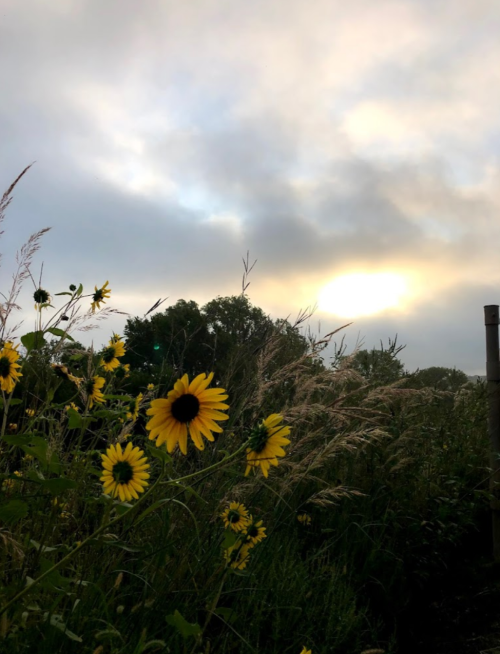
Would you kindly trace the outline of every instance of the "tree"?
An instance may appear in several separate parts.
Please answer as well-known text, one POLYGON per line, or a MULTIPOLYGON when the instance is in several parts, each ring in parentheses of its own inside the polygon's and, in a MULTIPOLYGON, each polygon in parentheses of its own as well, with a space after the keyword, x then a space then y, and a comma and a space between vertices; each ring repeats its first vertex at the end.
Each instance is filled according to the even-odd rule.
POLYGON ((127 352, 122 362, 131 364, 131 386, 140 379, 143 386, 146 372, 150 381, 160 381, 160 377, 167 383, 185 373, 192 377, 202 372, 214 372, 218 384, 227 388, 243 390, 240 394, 248 396, 256 377, 258 356, 270 338, 277 338, 279 343, 272 366, 283 366, 294 357, 298 357, 308 350, 307 339, 287 321, 274 321, 259 308, 252 305, 245 295, 214 298, 200 309, 196 302, 181 300, 161 313, 156 314, 150 318, 138 318, 128 319, 125 329, 127 352))
POLYGON ((372 350, 360 350, 352 357, 352 368, 358 372, 368 381, 372 383, 385 384, 393 383, 405 375, 404 364, 399 360, 398 355, 406 346, 397 346, 397 338, 393 341, 389 338, 389 347, 385 350, 381 342, 380 349, 373 348, 372 350))
POLYGON ((468 378, 466 374, 460 370, 443 367, 432 366, 421 370, 417 370, 409 379, 409 385, 415 388, 431 387, 438 390, 455 392, 468 382, 468 378))
POLYGON ((127 320, 124 332, 126 338, 127 352, 123 359, 123 363, 129 363, 133 369, 144 372, 158 371, 161 367, 166 365, 169 370, 180 376, 186 372, 192 375, 194 370, 205 370, 207 356, 210 352, 206 345, 211 339, 208 329, 207 323, 196 302, 180 300, 176 304, 169 307, 163 312, 154 315, 150 318, 142 319, 137 317, 127 320))

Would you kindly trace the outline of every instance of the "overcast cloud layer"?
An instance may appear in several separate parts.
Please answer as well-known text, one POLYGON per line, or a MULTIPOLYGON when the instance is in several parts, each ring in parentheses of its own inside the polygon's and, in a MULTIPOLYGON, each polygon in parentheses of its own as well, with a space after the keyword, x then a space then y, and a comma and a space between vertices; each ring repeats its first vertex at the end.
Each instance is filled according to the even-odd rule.
MULTIPOLYGON (((408 346, 401 357, 408 368, 442 365, 484 374, 483 305, 500 303, 500 4, 495 0, 311 0, 213 0, 185 2, 162 0, 3 0, 0 15, 0 186, 5 188, 29 162, 37 162, 18 186, 2 239, 2 287, 7 282, 15 251, 33 231, 51 225, 36 265, 45 260, 44 285, 54 292, 81 281, 89 290, 109 279, 115 306, 133 315, 142 314, 160 297, 194 299, 200 303, 241 290, 242 254, 259 261, 251 276, 250 299, 274 317, 284 317, 314 303, 322 286, 339 275, 351 272, 399 272, 411 280, 410 292, 399 309, 357 320, 347 331, 348 344, 353 346, 359 333, 368 347, 395 335, 408 346)), ((347 321, 320 311, 310 324, 326 333, 347 321)), ((124 320, 115 318, 93 336, 100 345, 113 329, 122 332, 124 320)))

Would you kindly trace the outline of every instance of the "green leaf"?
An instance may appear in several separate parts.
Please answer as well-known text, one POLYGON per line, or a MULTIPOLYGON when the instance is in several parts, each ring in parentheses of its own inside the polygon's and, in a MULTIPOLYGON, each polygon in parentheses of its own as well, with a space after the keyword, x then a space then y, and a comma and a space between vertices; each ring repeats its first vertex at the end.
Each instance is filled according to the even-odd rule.
POLYGON ((142 521, 142 520, 150 514, 155 511, 159 508, 164 504, 169 502, 172 501, 171 498, 164 498, 157 501, 147 508, 144 512, 140 514, 140 516, 137 521, 138 522, 142 521))
MULTIPOLYGON (((55 614, 51 614, 49 622, 51 626, 52 626, 63 632, 66 636, 72 640, 80 643, 83 642, 81 638, 74 633, 67 629, 66 625, 61 615, 55 614)), ((47 620, 49 614, 48 612, 44 614, 44 619, 47 620)))
POLYGON ((172 459, 170 455, 164 450, 148 445, 147 448, 149 454, 154 457, 166 463, 171 463, 172 459))
POLYGON ((114 419, 116 418, 121 414, 118 412, 107 409, 99 409, 101 410, 94 411, 93 416, 97 418, 103 418, 114 419))
POLYGON ((30 542, 37 551, 41 551, 41 553, 55 551, 59 548, 55 547, 43 546, 35 540, 31 539, 30 542))
POLYGON ((48 490, 51 494, 55 496, 63 494, 67 490, 75 488, 77 485, 75 481, 65 478, 60 477, 58 478, 46 479, 40 481, 42 488, 48 490))
POLYGON ((59 328, 53 327, 52 327, 45 330, 45 333, 49 333, 55 336, 60 336, 58 337, 66 338, 74 342, 74 338, 71 336, 65 331, 59 328))
POLYGON ((76 292, 76 296, 80 296, 83 291, 83 286, 84 285, 80 284, 76 292))
POLYGON ((128 552, 132 552, 134 553, 143 551, 143 548, 141 547, 129 545, 123 542, 119 541, 111 541, 111 540, 106 544, 110 547, 116 547, 128 552))
POLYGON ((228 623, 233 623, 237 620, 237 615, 234 609, 226 607, 219 607, 214 610, 215 614, 221 617, 228 623))
POLYGON ((118 516, 122 516, 123 514, 128 513, 133 506, 132 504, 125 502, 121 503, 119 503, 115 504, 115 509, 118 516))
POLYGON ((68 429, 77 429, 83 427, 83 421, 81 416, 77 410, 71 408, 67 410, 68 420, 68 429))
POLYGON ((74 295, 70 292, 62 292, 58 293, 55 293, 54 296, 57 296, 68 295, 72 297, 74 295))
POLYGON ((224 539, 222 545, 223 549, 227 549, 235 544, 238 539, 238 535, 234 532, 230 530, 226 530, 224 533, 224 539))
MULTIPOLYGON (((9 407, 10 407, 21 404, 22 402, 22 400, 17 398, 11 398, 11 399, 9 403, 9 407)), ((2 408, 3 410, 4 403, 2 398, 0 398, 0 408, 2 408)))
MULTIPOLYGON (((46 588, 67 589, 70 585, 72 583, 72 579, 62 576, 58 570, 54 570, 46 577, 39 583, 46 588)), ((43 574, 52 568, 55 563, 46 559, 41 559, 40 566, 40 573, 43 574)))
POLYGON ((42 331, 36 331, 25 334, 20 340, 29 353, 31 350, 41 348, 45 343, 44 335, 42 331))
POLYGON ((167 615, 166 618, 167 623, 176 628, 180 634, 185 640, 191 636, 198 636, 201 632, 200 626, 196 623, 190 623, 185 620, 178 610, 175 610, 174 614, 167 615))
POLYGON ((20 500, 11 500, 11 501, 0 506, 0 523, 4 523, 7 525, 13 525, 15 524, 27 515, 29 508, 27 504, 20 500))
POLYGON ((25 453, 33 456, 39 460, 45 468, 52 472, 60 473, 62 468, 57 453, 53 451, 48 451, 48 443, 44 438, 30 434, 24 434, 20 435, 8 435, 4 436, 4 440, 9 444, 15 445, 21 448, 25 453))

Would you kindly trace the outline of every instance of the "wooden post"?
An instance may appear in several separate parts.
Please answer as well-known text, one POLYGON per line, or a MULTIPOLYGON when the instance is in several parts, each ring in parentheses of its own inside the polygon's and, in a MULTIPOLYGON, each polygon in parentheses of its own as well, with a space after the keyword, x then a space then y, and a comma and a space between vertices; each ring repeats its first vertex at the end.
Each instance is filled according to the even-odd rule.
POLYGON ((493 496, 490 503, 492 520, 493 557, 496 562, 500 561, 500 365, 498 324, 499 326, 499 305, 489 305, 484 307, 484 311, 486 334, 486 363, 488 402, 489 409, 488 414, 488 427, 490 442, 490 465, 492 472, 490 479, 490 490, 493 496))

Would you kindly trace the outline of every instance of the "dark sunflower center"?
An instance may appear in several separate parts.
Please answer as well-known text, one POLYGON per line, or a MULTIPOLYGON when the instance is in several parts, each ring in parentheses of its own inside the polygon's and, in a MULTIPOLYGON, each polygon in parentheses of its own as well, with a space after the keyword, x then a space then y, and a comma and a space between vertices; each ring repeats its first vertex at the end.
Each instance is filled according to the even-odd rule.
POLYGON ((98 302, 102 300, 103 298, 103 293, 102 289, 98 289, 94 294, 93 296, 93 300, 94 302, 98 302))
POLYGON ((56 375, 62 378, 67 378, 67 377, 69 373, 66 367, 64 366, 54 366, 54 368, 53 369, 56 375))
POLYGON ((249 444, 250 449, 255 452, 259 453, 264 450, 270 437, 267 428, 263 425, 259 425, 252 431, 249 444))
POLYGON ((49 296, 48 292, 43 289, 39 288, 34 293, 33 297, 35 301, 36 302, 40 304, 49 302, 49 296))
POLYGON ((85 387, 88 395, 92 395, 94 391, 94 380, 88 380, 85 387))
POLYGON ((10 375, 11 365, 11 361, 6 357, 4 356, 0 358, 0 376, 4 378, 8 377, 10 375))
POLYGON ((133 477, 133 469, 129 462, 125 461, 120 461, 113 466, 113 476, 116 482, 124 484, 128 483, 133 477))
POLYGON ((103 359, 105 363, 110 363, 115 357, 115 349, 113 346, 109 346, 109 347, 105 349, 103 355, 103 359))
POLYGON ((185 394, 176 399, 172 404, 171 409, 173 417, 178 421, 184 423, 190 422, 192 420, 198 415, 200 406, 199 400, 193 394, 185 394))
POLYGON ((227 519, 231 524, 235 524, 239 522, 240 521, 242 517, 240 513, 236 510, 233 509, 229 510, 227 519))
POLYGON ((247 528, 247 535, 252 538, 257 537, 259 532, 257 527, 255 525, 251 525, 251 526, 247 528))

